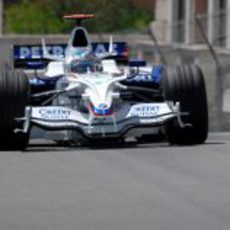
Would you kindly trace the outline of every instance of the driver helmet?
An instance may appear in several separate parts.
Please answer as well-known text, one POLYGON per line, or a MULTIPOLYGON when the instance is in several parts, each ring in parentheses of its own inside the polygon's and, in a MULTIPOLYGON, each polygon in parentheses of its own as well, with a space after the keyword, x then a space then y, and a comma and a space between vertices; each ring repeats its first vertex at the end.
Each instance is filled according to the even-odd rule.
POLYGON ((75 73, 84 74, 82 73, 87 73, 88 71, 92 72, 96 71, 96 63, 90 60, 75 60, 77 59, 70 61, 70 66, 69 68, 71 72, 75 73))

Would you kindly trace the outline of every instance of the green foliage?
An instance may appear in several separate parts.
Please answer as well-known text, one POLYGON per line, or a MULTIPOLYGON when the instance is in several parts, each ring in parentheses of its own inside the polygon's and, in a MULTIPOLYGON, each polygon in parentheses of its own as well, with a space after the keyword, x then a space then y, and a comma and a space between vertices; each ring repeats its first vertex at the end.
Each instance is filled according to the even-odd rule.
POLYGON ((72 13, 95 13, 95 20, 90 21, 87 26, 91 32, 105 32, 126 30, 130 28, 135 29, 139 29, 145 27, 152 19, 152 10, 148 11, 135 7, 130 0, 65 0, 67 1, 59 0, 37 0, 31 1, 27 0, 23 0, 16 3, 8 5, 5 11, 5 29, 6 33, 20 33, 24 34, 49 33, 63 33, 68 31, 72 27, 70 23, 64 21, 61 17, 65 14, 72 13))
POLYGON ((15 4, 7 8, 5 12, 6 27, 5 29, 7 33, 20 33, 24 34, 31 33, 29 34, 42 33, 57 33, 61 31, 64 27, 64 23, 56 17, 55 13, 47 6, 40 6, 32 3, 28 1, 24 1, 21 3, 15 4))

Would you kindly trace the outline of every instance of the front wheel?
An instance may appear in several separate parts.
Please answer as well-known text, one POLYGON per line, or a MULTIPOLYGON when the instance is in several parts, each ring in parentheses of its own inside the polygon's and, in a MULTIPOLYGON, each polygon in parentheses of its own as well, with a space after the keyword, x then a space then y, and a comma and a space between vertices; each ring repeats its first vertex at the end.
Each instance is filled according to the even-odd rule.
POLYGON ((180 102, 180 107, 181 111, 189 114, 182 116, 182 122, 188 125, 183 128, 181 128, 177 120, 174 120, 168 124, 166 130, 166 134, 168 141, 172 144, 189 145, 200 144, 204 143, 207 137, 208 133, 208 112, 206 90, 205 83, 202 71, 197 65, 192 64, 188 64, 182 65, 182 64, 175 67, 168 69, 168 73, 165 76, 163 82, 163 88, 165 100, 170 101, 176 102, 180 102))
POLYGON ((28 144, 29 138, 29 134, 19 133, 15 133, 15 129, 22 129, 22 122, 18 122, 14 119, 24 117, 25 108, 28 104, 30 90, 28 80, 26 75, 22 72, 11 70, 5 67, 0 68, 0 107, 1 111, 0 116, 0 129, 2 134, 1 136, 0 149, 8 150, 17 149, 24 150, 28 144))

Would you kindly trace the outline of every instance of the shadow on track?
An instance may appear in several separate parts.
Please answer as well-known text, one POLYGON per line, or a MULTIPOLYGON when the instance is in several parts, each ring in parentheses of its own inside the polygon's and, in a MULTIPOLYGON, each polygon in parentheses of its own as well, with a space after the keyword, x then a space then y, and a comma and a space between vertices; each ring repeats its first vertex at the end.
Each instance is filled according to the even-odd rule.
MULTIPOLYGON (((67 142, 59 143, 43 140, 36 141, 32 140, 26 150, 25 150, 20 153, 51 152, 57 151, 55 152, 68 152, 81 151, 88 150, 86 151, 95 150, 101 150, 128 149, 134 149, 141 148, 139 149, 161 148, 193 148, 199 146, 203 146, 201 145, 181 146, 175 145, 171 145, 168 143, 164 141, 152 142, 139 142, 135 140, 131 140, 124 142, 117 142, 113 141, 107 142, 92 142, 79 146, 67 142)), ((213 140, 206 140, 208 141, 202 145, 205 146, 210 146, 223 145, 227 144, 227 142, 218 140, 217 141, 213 140)), ((9 152, 15 152, 17 151, 7 151, 9 152)))

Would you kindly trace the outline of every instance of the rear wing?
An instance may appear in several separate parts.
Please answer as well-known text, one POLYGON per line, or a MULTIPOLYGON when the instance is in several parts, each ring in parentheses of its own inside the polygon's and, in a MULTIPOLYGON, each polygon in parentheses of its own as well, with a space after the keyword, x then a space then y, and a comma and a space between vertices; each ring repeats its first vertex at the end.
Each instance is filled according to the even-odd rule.
MULTIPOLYGON (((45 66, 51 61, 46 59, 43 56, 43 52, 42 45, 15 45, 14 44, 12 53, 13 55, 13 64, 14 68, 35 69, 40 69, 45 68, 45 66)), ((113 46, 114 48, 115 54, 116 55, 111 57, 111 59, 115 59, 118 63, 128 63, 128 48, 127 43, 123 42, 114 42, 113 46)), ((67 46, 68 45, 60 44, 47 44, 46 47, 49 53, 56 56, 64 57, 67 46)), ((95 55, 103 53, 108 52, 109 48, 109 43, 92 43, 92 49, 95 55)))

